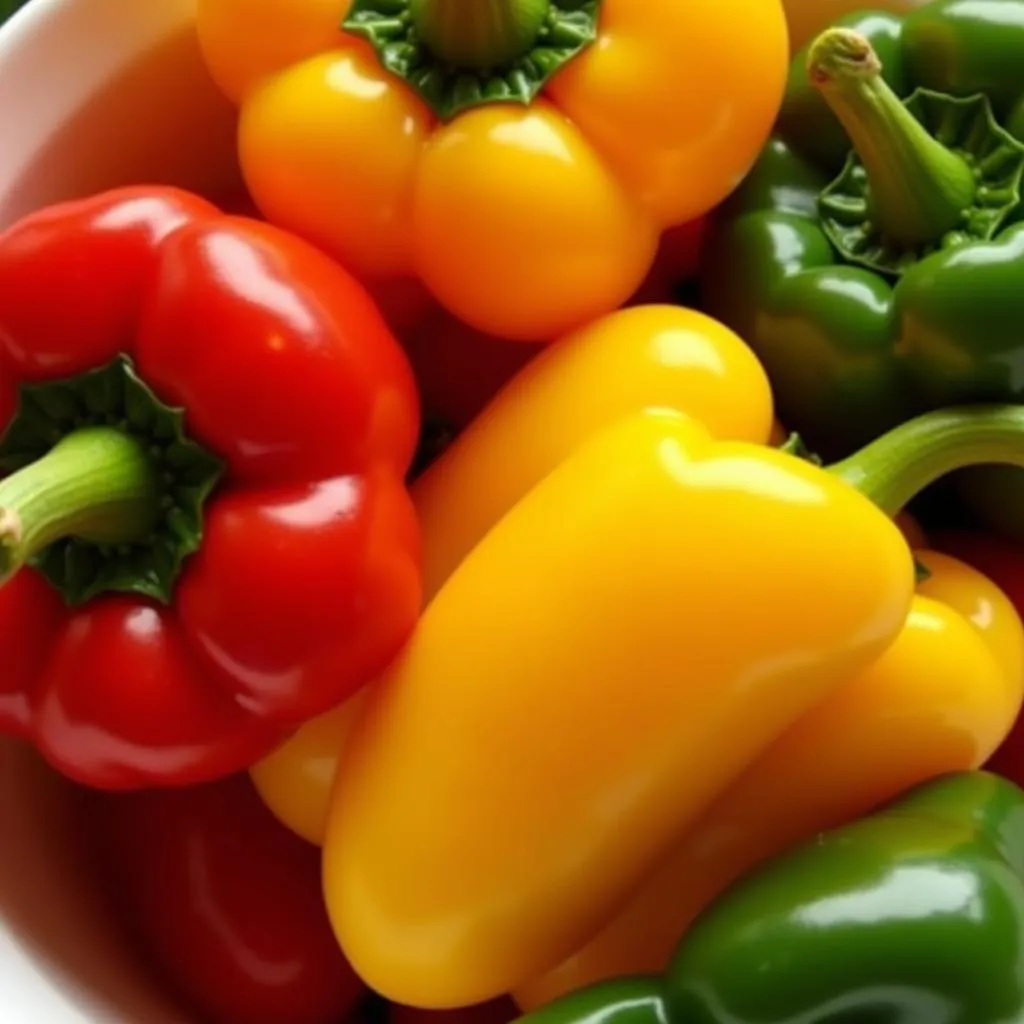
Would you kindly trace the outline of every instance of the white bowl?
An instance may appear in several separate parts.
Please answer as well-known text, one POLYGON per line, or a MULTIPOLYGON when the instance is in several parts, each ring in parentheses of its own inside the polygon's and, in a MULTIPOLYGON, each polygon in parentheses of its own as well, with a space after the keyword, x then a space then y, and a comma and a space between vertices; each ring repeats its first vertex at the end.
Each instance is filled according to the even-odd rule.
MULTIPOLYGON (((129 183, 172 183, 216 197, 241 188, 234 155, 234 112, 216 91, 201 62, 194 34, 194 0, 34 0, 0 32, 0 229, 40 205, 129 183)), ((0 1022, 10 1024, 188 1024, 147 977, 144 964, 136 963, 92 885, 67 787, 25 746, 0 740, 0 1022)))

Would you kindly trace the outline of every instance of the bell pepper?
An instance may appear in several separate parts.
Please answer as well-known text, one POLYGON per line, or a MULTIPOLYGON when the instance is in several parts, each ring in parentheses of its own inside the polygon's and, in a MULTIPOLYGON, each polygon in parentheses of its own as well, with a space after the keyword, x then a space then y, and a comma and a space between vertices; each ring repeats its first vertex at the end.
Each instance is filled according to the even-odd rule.
POLYGON ((589 940, 745 768, 806 713, 875 662, 898 637, 912 603, 915 572, 910 549, 889 516, 944 473, 979 460, 1024 463, 1024 407, 988 406, 942 411, 914 419, 829 470, 788 450, 716 440, 692 418, 667 410, 649 410, 619 420, 564 460, 496 523, 430 600, 412 639, 378 683, 368 690, 338 765, 324 842, 325 893, 338 940, 361 977, 384 996, 426 1008, 457 1006, 514 990, 567 958, 589 940))
MULTIPOLYGON (((514 342, 488 335, 469 327, 438 307, 421 318, 415 326, 403 332, 402 342, 416 375, 425 412, 455 431, 463 429, 478 416, 508 381, 540 352, 541 346, 514 342)), ((702 219, 665 232, 658 257, 647 279, 627 305, 658 305, 679 303, 682 286, 694 279, 699 263, 699 253, 706 222, 702 219)))
POLYGON ((859 818, 914 786, 944 774, 981 767, 1010 731, 1019 714, 1024 693, 1024 627, 1010 600, 988 578, 948 555, 929 550, 916 553, 930 574, 918 587, 903 629, 892 645, 872 666, 829 695, 760 756, 675 846, 673 851, 590 942, 556 969, 516 991, 516 1001, 527 1010, 595 982, 624 975, 664 971, 678 941, 706 905, 755 866, 819 833, 859 818))
MULTIPOLYGON (((1018 611, 1024 614, 1024 545, 1016 544, 994 536, 977 532, 956 531, 938 534, 935 539, 938 546, 984 573, 999 585, 1018 611)), ((1024 786, 1024 716, 1022 716, 1004 742, 985 765, 988 769, 1024 786)), ((989 607, 980 604, 976 611, 976 617, 980 622, 989 614, 989 607)))
POLYGON ((312 240, 366 280, 419 279, 447 310, 476 329, 507 339, 546 341, 616 309, 634 293, 651 267, 661 230, 697 218, 723 200, 753 163, 779 110, 789 53, 782 0, 731 0, 711 6, 663 0, 494 0, 314 0, 198 0, 198 34, 208 68, 225 93, 241 107, 238 148, 244 179, 267 219, 312 240))
POLYGON ((78 810, 96 857, 95 877, 127 936, 173 992, 204 1024, 338 1024, 368 993, 341 954, 330 928, 320 891, 319 853, 283 828, 261 803, 248 777, 243 774, 191 787, 121 793, 85 792, 80 798, 78 810))
POLYGON ((784 0, 791 46, 795 50, 801 48, 830 23, 847 14, 866 10, 896 14, 905 14, 931 0, 874 0, 870 3, 860 0, 784 0))
POLYGON ((619 979, 583 989, 520 1019, 523 1024, 836 1024, 857 1021, 988 1024, 1021 1020, 1024 1015, 1024 978, 1020 969, 1020 938, 1024 930, 1024 790, 992 773, 978 771, 949 775, 920 786, 872 816, 818 836, 744 879, 713 905, 683 937, 669 967, 662 975, 619 979))
POLYGON ((62 204, 31 215, 0 235, 0 646, 0 730, 32 740, 55 767, 84 784, 106 788, 185 784, 246 769, 304 720, 332 707, 377 674, 405 641, 419 617, 421 582, 416 516, 402 478, 416 448, 419 405, 409 364, 362 287, 325 255, 274 227, 221 214, 206 201, 173 189, 135 187, 62 204))
MULTIPOLYGON (((546 347, 510 381, 411 488, 420 523, 424 557, 424 598, 429 602, 471 550, 512 506, 586 439, 621 415, 649 406, 685 409, 720 439, 765 443, 773 426, 772 399, 768 379, 747 346, 734 333, 697 311, 662 305, 620 310, 546 347)), ((264 799, 281 820, 313 843, 322 841, 326 810, 338 756, 362 698, 358 698, 302 727, 296 735, 253 768, 253 776, 264 799)))
MULTIPOLYGON (((1024 615, 1024 545, 1013 544, 993 536, 974 531, 946 531, 937 533, 932 537, 936 547, 983 573, 997 584, 1020 613, 1024 615)), ((981 619, 987 614, 984 609, 979 609, 978 615, 981 619)))
MULTIPOLYGON (((777 132, 712 233, 701 283, 703 307, 745 337, 768 369, 782 418, 825 458, 839 458, 900 421, 931 408, 963 403, 1024 401, 1024 378, 1014 370, 1024 354, 1018 325, 1024 317, 1022 182, 1024 159, 1024 0, 987 4, 934 0, 901 17, 876 12, 850 15, 817 37, 793 62, 777 132)), ((986 468, 957 477, 956 485, 990 527, 1020 528, 1009 510, 1024 500, 1024 473, 986 468), (978 476, 1003 482, 982 492, 978 476)))

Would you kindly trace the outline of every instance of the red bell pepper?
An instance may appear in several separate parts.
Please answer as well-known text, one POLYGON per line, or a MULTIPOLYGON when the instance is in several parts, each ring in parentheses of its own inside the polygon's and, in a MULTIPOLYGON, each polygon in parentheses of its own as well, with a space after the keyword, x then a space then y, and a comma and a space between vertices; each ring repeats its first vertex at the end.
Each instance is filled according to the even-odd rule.
POLYGON ((331 931, 321 891, 319 851, 280 825, 261 801, 247 775, 239 775, 193 787, 126 793, 85 793, 80 811, 95 844, 97 874, 125 931, 160 982, 207 1024, 339 1024, 366 994, 366 988, 344 958, 331 931))
POLYGON ((270 750, 291 728, 341 701, 384 668, 417 622, 421 589, 418 528, 404 482, 417 442, 420 407, 407 359, 365 290, 324 254, 272 226, 223 214, 199 197, 167 188, 135 188, 64 204, 33 214, 0 235, 0 728, 33 740, 52 765, 84 784, 111 789, 195 782, 242 770, 270 750))

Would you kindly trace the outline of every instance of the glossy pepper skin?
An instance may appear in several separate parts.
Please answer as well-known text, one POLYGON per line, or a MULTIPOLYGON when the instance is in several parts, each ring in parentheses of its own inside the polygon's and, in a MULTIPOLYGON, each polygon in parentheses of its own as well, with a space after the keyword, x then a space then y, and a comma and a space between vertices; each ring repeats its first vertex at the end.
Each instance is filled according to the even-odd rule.
POLYGON ((939 1021, 962 1024, 1016 1021, 1024 1014, 1024 978, 1019 967, 1024 926, 1024 793, 1014 784, 990 773, 979 771, 948 775, 919 787, 874 815, 821 835, 747 876, 709 908, 684 936, 668 969, 660 976, 611 981, 580 991, 520 1019, 531 1024, 797 1024, 837 1024, 848 1021, 939 1021))
POLYGON ((330 928, 321 895, 319 853, 283 828, 265 808, 245 774, 195 786, 130 793, 88 793, 82 796, 81 817, 97 847, 97 873, 129 937, 160 972, 163 980, 207 1024, 335 1024, 344 1020, 367 992, 339 951, 330 928))
POLYGON ((876 662, 806 714, 763 753, 687 832, 674 850, 590 942, 557 969, 516 991, 516 1001, 527 1011, 597 981, 665 970, 679 939, 707 904, 754 867, 819 833, 857 819, 921 783, 947 773, 980 768, 1006 737, 1019 714, 1024 693, 1024 629, 1012 603, 993 582, 961 561, 933 550, 914 553, 931 575, 919 585, 901 633, 876 662))
MULTIPOLYGON (((335 931, 351 963, 372 988, 397 1001, 426 1008, 463 1006, 517 988, 582 948, 748 766, 807 713, 877 661, 899 636, 914 597, 913 557, 892 516, 943 475, 976 463, 1024 465, 1024 408, 1012 405, 944 409, 910 420, 841 462, 824 468, 792 441, 783 449, 716 439, 698 421, 665 407, 626 414, 576 447, 486 531, 432 595, 413 638, 356 712, 336 773, 324 840, 324 890, 335 931)), ((996 669, 996 692, 1007 684, 996 669)))
MULTIPOLYGON (((620 416, 648 407, 680 408, 701 421, 716 438, 765 444, 773 427, 772 398, 767 376, 746 345, 736 335, 702 313, 674 306, 653 304, 615 312, 541 350, 497 395, 411 488, 420 523, 424 556, 424 598, 429 602, 464 559, 508 510, 591 436, 620 416)), ((308 724, 252 769, 260 792, 280 819, 312 842, 322 843, 326 811, 337 758, 357 714, 360 697, 308 724)))
POLYGON ((618 308, 638 289, 654 259, 660 231, 702 215, 723 199, 751 166, 776 117, 784 86, 788 47, 782 0, 724 0, 712 7, 657 0, 638 5, 633 0, 490 2, 478 19, 463 18, 463 0, 379 0, 199 0, 199 39, 211 72, 226 94, 240 105, 239 154, 247 185, 267 219, 309 238, 368 281, 417 278, 457 318, 484 332, 511 339, 545 341, 618 308), (445 78, 450 65, 464 69, 466 109, 431 103, 398 73, 389 73, 366 37, 388 43, 445 78), (523 31, 523 47, 548 69, 558 66, 537 95, 522 95, 500 77, 510 65, 489 60, 492 45, 502 46, 523 31), (476 70, 483 61, 500 72, 494 83, 506 102, 481 98, 476 70), (560 55, 537 37, 537 27, 548 15, 566 47, 560 55), (437 55, 461 44, 462 53, 440 64, 437 55))
MULTIPOLYGON (((938 546, 982 572, 998 583, 1018 611, 1024 613, 1024 546, 986 533, 958 531, 936 535, 935 541, 938 546)), ((1022 717, 1001 746, 987 763, 986 768, 1010 779, 1020 785, 1024 785, 1024 717, 1022 717)), ((978 611, 984 615, 984 609, 978 611)))
POLYGON ((628 416, 591 438, 523 497, 479 542, 429 603, 411 643, 367 698, 339 762, 324 844, 325 895, 336 933, 353 966, 374 989, 397 1001, 429 1008, 464 1005, 513 989, 579 948, 744 767, 815 703, 873 662, 900 632, 913 592, 913 561, 898 529, 871 502, 839 478, 787 453, 748 443, 715 441, 703 425, 661 409, 628 416), (828 580, 846 580, 839 600, 821 600, 828 580), (856 549, 841 541, 856 534, 856 549))
MULTIPOLYGON (((414 382, 403 354, 361 286, 315 249, 271 226, 224 216, 205 201, 173 189, 137 188, 111 192, 35 213, 0 236, 0 451, 22 463, 16 419, 30 411, 62 442, 27 453, 40 460, 0 479, 0 568, 15 572, 0 589, 0 729, 32 740, 54 766, 84 784, 113 789, 185 784, 246 769, 301 721, 338 703, 381 670, 410 633, 420 608, 419 532, 403 478, 416 444, 419 414, 414 382), (90 518, 64 518, 56 539, 33 532, 68 495, 21 483, 72 439, 99 432, 137 477, 138 491, 104 512, 102 487, 90 518), (183 409, 184 442, 164 446, 157 426, 147 433, 153 401, 140 414, 132 404, 140 389, 96 393, 93 370, 125 355, 160 402, 183 409), (192 527, 185 526, 177 496, 192 493, 180 463, 183 451, 200 470, 218 461, 223 468, 192 527), (110 576, 162 551, 181 557, 179 565, 145 561, 145 571, 110 576), (60 564, 65 555, 94 573, 72 598, 67 590, 84 581, 60 564), (46 392, 47 408, 39 413, 38 385, 71 382, 46 392), (146 530, 121 537, 109 527, 132 528, 137 516, 146 530), (24 548, 32 540, 54 543, 26 554, 24 548), (51 581, 63 572, 64 598, 51 581), (107 423, 77 432, 76 423, 107 423)), ((114 479, 102 464, 93 477, 114 479)))
POLYGON ((896 14, 905 14, 930 0, 875 0, 871 3, 866 3, 862 0, 784 0, 791 45, 794 50, 801 48, 819 32, 844 15, 866 10, 896 14))
POLYGON ((881 64, 881 76, 861 74, 873 62, 868 49, 850 49, 850 34, 825 33, 794 58, 777 130, 755 169, 724 210, 707 249, 701 289, 705 308, 748 340, 770 373, 781 417, 825 458, 839 457, 923 409, 959 403, 1024 399, 1019 324, 1024 311, 1021 265, 1024 240, 1018 197, 1024 153, 1024 4, 1021 0, 991 4, 936 0, 901 16, 880 12, 849 14, 837 23, 868 40, 881 64), (888 127, 872 121, 866 96, 882 96, 881 80, 901 99, 917 94, 909 121, 927 124, 931 143, 912 137, 913 128, 893 122, 888 104, 888 127), (836 177, 856 166, 867 173, 852 182, 836 177), (860 158, 846 165, 853 145, 860 158), (986 125, 986 107, 997 126, 986 125), (890 160, 904 141, 909 148, 890 160))

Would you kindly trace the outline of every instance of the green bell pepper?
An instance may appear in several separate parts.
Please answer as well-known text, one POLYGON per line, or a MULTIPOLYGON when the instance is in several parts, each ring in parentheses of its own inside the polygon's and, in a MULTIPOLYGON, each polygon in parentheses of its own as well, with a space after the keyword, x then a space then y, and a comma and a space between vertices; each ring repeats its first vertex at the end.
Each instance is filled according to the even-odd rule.
POLYGON ((520 1024, 1014 1024, 1024 1019, 1024 791, 1001 777, 979 770, 948 776, 920 786, 878 813, 828 833, 773 860, 745 878, 705 910, 683 938, 667 971, 661 977, 633 977, 601 983, 560 999, 520 1019, 520 1024))
MULTIPOLYGON (((898 423, 931 408, 983 401, 1024 401, 1024 229, 1021 191, 1024 157, 1024 0, 934 0, 902 18, 879 12, 853 14, 839 20, 795 57, 775 134, 754 169, 721 211, 710 237, 701 277, 701 305, 749 341, 771 377, 782 421, 828 461, 841 458, 898 423)), ((986 468, 973 473, 967 491, 991 526, 1009 532, 1007 477, 1024 503, 1024 473, 986 468)))

